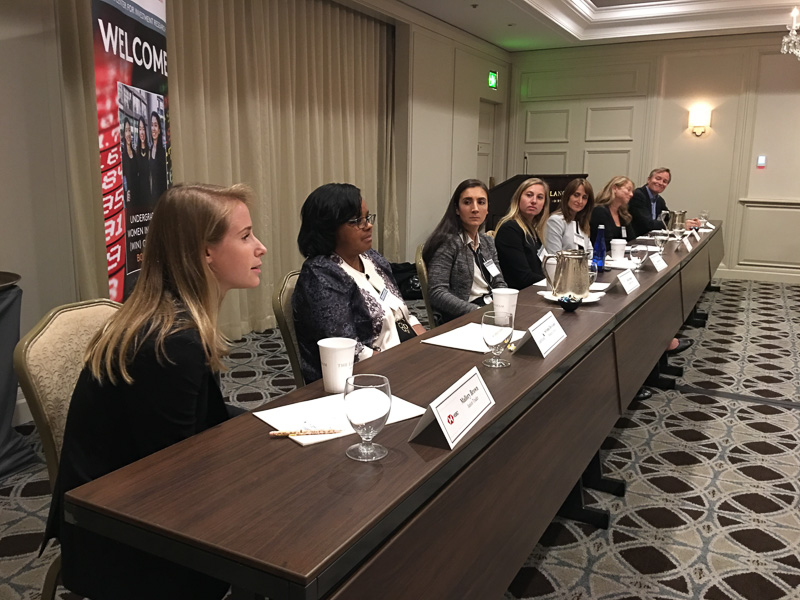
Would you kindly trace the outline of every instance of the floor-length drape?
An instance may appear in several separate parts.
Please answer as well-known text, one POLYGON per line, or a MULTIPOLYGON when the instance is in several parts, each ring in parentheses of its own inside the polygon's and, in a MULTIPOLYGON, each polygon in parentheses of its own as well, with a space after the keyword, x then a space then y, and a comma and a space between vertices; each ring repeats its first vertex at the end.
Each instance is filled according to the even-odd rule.
POLYGON ((172 0, 167 5, 170 110, 174 181, 201 181, 222 184, 244 181, 254 188, 258 200, 251 209, 255 230, 268 249, 259 289, 229 293, 220 315, 220 328, 231 337, 274 326, 270 297, 284 274, 303 263, 296 244, 300 207, 308 194, 320 184, 335 181, 357 184, 370 210, 379 214, 377 246, 391 260, 397 259, 399 240, 395 188, 392 121, 394 32, 391 26, 325 0, 172 0))

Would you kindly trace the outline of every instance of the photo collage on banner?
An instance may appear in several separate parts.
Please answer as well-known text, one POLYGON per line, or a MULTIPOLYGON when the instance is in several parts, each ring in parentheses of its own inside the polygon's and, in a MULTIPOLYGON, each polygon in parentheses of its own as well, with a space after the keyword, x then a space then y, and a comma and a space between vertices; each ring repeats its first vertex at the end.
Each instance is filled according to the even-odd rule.
POLYGON ((157 200, 172 182, 167 82, 167 66, 165 8, 165 0, 93 0, 95 78, 101 164, 101 177, 110 299, 123 302, 133 288, 140 269, 148 227, 157 200))

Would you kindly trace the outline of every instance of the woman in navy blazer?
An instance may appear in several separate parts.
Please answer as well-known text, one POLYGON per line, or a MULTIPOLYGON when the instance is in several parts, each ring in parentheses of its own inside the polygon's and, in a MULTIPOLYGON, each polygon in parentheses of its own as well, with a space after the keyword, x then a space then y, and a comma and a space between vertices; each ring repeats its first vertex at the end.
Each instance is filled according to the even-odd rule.
POLYGON ((90 343, 68 412, 58 474, 44 541, 57 536, 61 544, 63 584, 71 591, 94 600, 175 599, 217 600, 225 595, 229 586, 224 582, 77 527, 64 520, 63 501, 66 492, 222 422, 229 417, 215 374, 221 370, 225 343, 216 326, 219 303, 229 289, 256 287, 259 283, 261 259, 266 250, 254 234, 247 204, 252 194, 246 186, 177 185, 166 192, 157 205, 149 229, 140 278, 127 301, 90 343))

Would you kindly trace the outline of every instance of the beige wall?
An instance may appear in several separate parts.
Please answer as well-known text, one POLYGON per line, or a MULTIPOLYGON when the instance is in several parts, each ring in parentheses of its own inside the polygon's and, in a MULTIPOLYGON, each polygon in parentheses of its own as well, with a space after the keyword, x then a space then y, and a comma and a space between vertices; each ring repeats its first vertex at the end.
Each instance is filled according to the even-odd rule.
POLYGON ((615 174, 626 174, 640 186, 653 166, 670 166, 674 179, 664 195, 671 208, 688 210, 692 214, 708 208, 712 218, 725 220, 726 255, 718 276, 800 282, 800 257, 794 235, 800 222, 800 196, 791 174, 800 171, 800 159, 794 135, 800 128, 800 66, 795 58, 779 55, 780 36, 765 34, 603 46, 515 54, 513 58, 516 96, 513 101, 510 137, 510 170, 521 167, 521 157, 528 152, 530 173, 543 165, 548 171, 565 164, 565 170, 586 170, 597 189, 615 174), (711 130, 698 139, 688 128, 688 110, 696 102, 706 102, 713 107, 711 130), (757 171, 755 163, 757 154, 767 155, 767 168, 757 171), (545 132, 536 123, 548 124, 545 132))
POLYGON ((19 273, 22 277, 20 284, 23 291, 21 330, 25 334, 50 308, 76 299, 70 223, 67 195, 65 152, 54 17, 51 0, 13 0, 0 3, 0 134, 4 148, 0 164, 0 270, 19 273))

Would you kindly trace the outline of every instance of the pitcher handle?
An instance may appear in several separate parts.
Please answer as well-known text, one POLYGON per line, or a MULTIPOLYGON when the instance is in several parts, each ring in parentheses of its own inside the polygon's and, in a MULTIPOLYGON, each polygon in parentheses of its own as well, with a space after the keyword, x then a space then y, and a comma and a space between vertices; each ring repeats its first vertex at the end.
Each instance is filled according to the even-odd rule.
POLYGON ((553 259, 557 259, 557 256, 554 254, 547 254, 542 262, 542 268, 544 272, 545 278, 550 288, 550 289, 554 291, 554 284, 553 280, 551 280, 550 276, 546 267, 548 260, 553 259))

